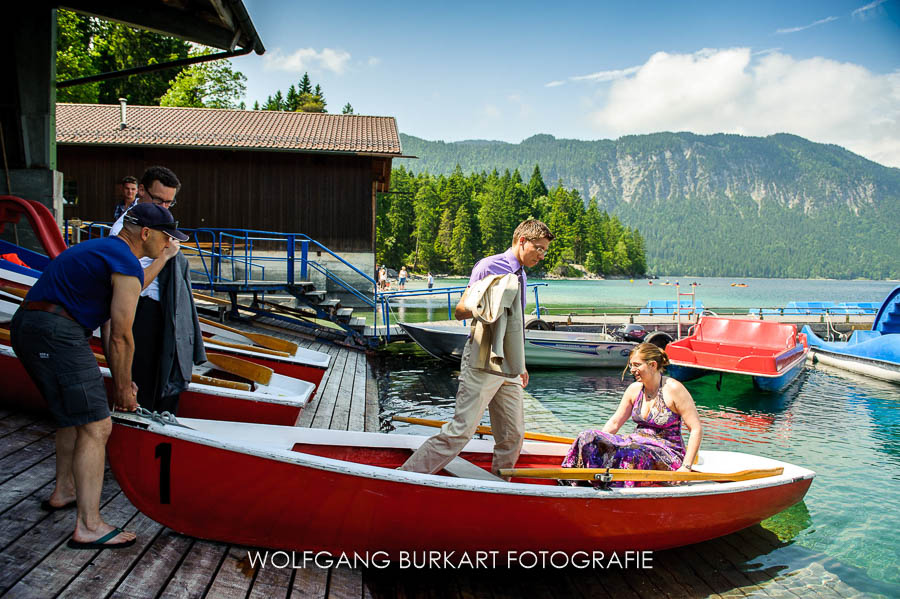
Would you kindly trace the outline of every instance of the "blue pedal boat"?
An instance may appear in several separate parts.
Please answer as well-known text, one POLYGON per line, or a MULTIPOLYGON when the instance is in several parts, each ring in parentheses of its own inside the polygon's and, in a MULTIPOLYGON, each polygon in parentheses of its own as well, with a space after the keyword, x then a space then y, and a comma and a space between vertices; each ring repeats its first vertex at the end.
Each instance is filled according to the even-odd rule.
POLYGON ((817 336, 807 324, 801 331, 806 334, 810 347, 810 359, 815 363, 819 363, 894 383, 900 383, 900 286, 896 286, 888 295, 877 312, 872 329, 868 331, 854 330, 849 340, 842 342, 828 342, 817 336))

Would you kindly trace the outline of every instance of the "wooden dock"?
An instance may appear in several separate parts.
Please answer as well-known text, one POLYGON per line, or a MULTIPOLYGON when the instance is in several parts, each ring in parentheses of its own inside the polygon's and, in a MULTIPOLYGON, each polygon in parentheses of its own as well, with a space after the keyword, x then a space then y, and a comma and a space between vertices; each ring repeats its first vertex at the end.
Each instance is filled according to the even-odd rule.
MULTIPOLYGON (((75 551, 64 545, 74 526, 75 511, 67 510, 49 514, 38 508, 53 488, 55 460, 52 424, 44 418, 0 409, 0 597, 228 598, 311 597, 323 598, 408 597, 534 597, 639 599, 646 597, 856 597, 864 595, 833 572, 841 567, 823 556, 792 545, 792 569, 767 556, 784 544, 760 525, 707 543, 653 554, 652 569, 528 568, 468 569, 461 570, 382 568, 251 568, 248 557, 249 548, 185 537, 157 523, 135 510, 108 470, 102 496, 102 513, 108 521, 138 533, 138 542, 128 549, 113 551, 75 551)), ((332 354, 332 363, 312 404, 304 410, 300 425, 345 430, 378 430, 378 389, 364 353, 305 341, 305 346, 332 354)))

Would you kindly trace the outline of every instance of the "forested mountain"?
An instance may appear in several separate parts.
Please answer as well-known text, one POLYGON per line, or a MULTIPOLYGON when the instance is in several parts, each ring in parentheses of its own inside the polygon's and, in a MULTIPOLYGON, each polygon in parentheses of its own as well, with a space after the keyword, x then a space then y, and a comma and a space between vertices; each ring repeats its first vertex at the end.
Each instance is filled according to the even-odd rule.
POLYGON ((392 171, 391 193, 379 194, 376 209, 376 262, 393 266, 408 265, 414 271, 467 275, 476 261, 482 257, 503 252, 512 244, 515 227, 526 218, 537 218, 548 224, 555 237, 544 259, 530 273, 580 277, 583 272, 570 265, 579 263, 590 274, 640 276, 646 273, 644 243, 639 231, 622 226, 618 219, 599 209, 596 200, 584 203, 578 191, 557 186, 549 190, 544 183, 539 168, 535 167, 526 185, 518 172, 509 171, 464 175, 458 166, 449 177, 421 173, 414 175, 401 166, 392 171))
POLYGON ((545 181, 578 190, 585 202, 595 197, 599 208, 618 218, 624 226, 639 230, 644 239, 648 271, 666 275, 869 278, 900 278, 900 169, 884 167, 834 145, 817 144, 793 135, 779 134, 763 138, 721 134, 704 136, 687 133, 662 133, 623 137, 617 140, 581 141, 538 134, 518 144, 480 140, 449 143, 428 141, 401 134, 404 153, 420 157, 416 160, 394 161, 415 173, 450 174, 458 164, 464 173, 490 172, 495 169, 529 173, 538 165, 545 181))

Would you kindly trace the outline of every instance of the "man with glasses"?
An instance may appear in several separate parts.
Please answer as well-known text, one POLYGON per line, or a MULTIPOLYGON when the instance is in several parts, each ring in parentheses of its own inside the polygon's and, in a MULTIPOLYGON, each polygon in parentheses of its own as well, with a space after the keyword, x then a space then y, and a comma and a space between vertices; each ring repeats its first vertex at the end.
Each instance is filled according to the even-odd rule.
MULTIPOLYGON (((478 344, 471 331, 462 355, 454 418, 442 427, 441 432, 427 440, 399 469, 424 473, 437 473, 452 461, 473 436, 485 410, 489 409, 495 444, 492 465, 492 471, 514 467, 520 453, 524 437, 523 388, 528 385, 529 376, 524 367, 524 322, 507 323, 504 342, 519 344, 509 355, 519 355, 523 365, 500 369, 487 368, 479 360, 478 344)), ((478 282, 492 275, 515 275, 518 280, 518 299, 521 303, 521 312, 516 305, 515 319, 523 319, 527 287, 527 278, 523 267, 533 267, 543 259, 554 236, 542 221, 531 219, 519 224, 513 235, 512 245, 506 252, 484 258, 474 266, 467 289, 455 308, 456 320, 473 319, 473 313, 467 306, 467 296, 478 282)))
MULTIPOLYGON (((148 410, 176 412, 180 392, 189 385, 193 364, 205 363, 206 359, 199 322, 191 290, 188 261, 180 251, 180 245, 175 241, 156 259, 142 258, 141 263, 144 270, 144 286, 137 307, 133 328, 135 351, 132 369, 132 377, 138 388, 137 398, 140 405, 148 410)), ((171 210, 176 204, 176 194, 181 190, 181 183, 170 169, 159 165, 147 168, 139 182, 136 205, 151 203, 171 210)), ((112 225, 111 234, 116 235, 128 218, 128 211, 112 225)))

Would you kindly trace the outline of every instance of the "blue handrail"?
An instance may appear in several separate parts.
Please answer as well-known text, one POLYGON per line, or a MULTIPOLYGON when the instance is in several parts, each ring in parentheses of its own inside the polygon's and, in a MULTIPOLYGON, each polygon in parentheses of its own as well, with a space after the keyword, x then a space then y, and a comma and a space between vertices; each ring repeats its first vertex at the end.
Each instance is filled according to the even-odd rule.
MULTIPOLYGON (((418 297, 438 295, 447 295, 447 303, 448 320, 454 319, 452 296, 457 293, 461 298, 468 286, 454 286, 452 287, 439 287, 428 289, 378 292, 377 297, 382 313, 382 321, 386 331, 386 339, 390 341, 390 301, 394 299, 404 299, 408 297, 418 297)), ((539 318, 540 310, 538 287, 550 285, 544 282, 530 283, 527 286, 533 288, 539 318)), ((377 333, 377 315, 376 317, 376 335, 377 333)))

